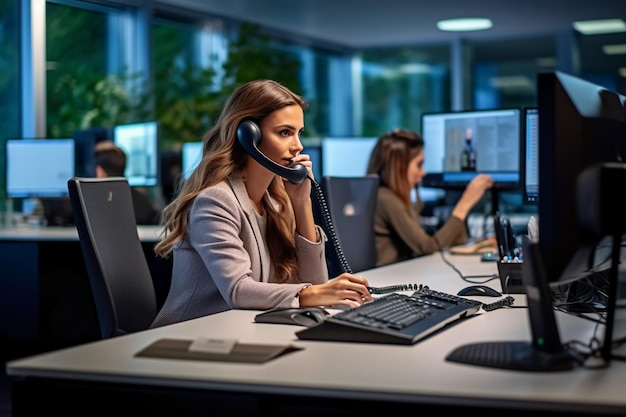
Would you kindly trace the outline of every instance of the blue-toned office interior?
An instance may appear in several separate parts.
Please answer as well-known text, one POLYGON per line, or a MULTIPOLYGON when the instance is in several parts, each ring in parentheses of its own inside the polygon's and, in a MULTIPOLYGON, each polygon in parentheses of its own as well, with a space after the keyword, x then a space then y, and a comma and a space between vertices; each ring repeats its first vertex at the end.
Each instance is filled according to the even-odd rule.
MULTIPOLYGON (((126 152, 129 185, 147 196, 158 212, 167 205, 202 157, 202 136, 212 127, 226 99, 241 83, 263 77, 281 82, 308 100, 301 140, 312 161, 315 179, 331 176, 359 177, 366 175, 369 157, 378 137, 397 128, 419 132, 424 138, 426 180, 412 193, 413 202, 423 201, 423 225, 432 232, 445 223, 465 186, 475 174, 455 168, 470 134, 478 154, 478 170, 493 175, 497 185, 473 208, 467 220, 468 236, 477 241, 494 237, 496 216, 507 215, 513 234, 527 234, 530 219, 540 217, 537 145, 538 141, 539 74, 563 73, 618 94, 626 95, 626 2, 604 0, 585 2, 531 0, 505 6, 493 0, 480 2, 393 0, 386 2, 371 0, 263 1, 245 0, 2 0, 0 7, 0 195, 0 333, 3 369, 0 378, 0 417, 13 415, 10 380, 4 368, 8 361, 97 341, 100 330, 66 186, 71 177, 96 177, 94 151, 98 142, 112 141, 126 152), (444 28, 445 18, 478 17, 489 19, 481 29, 444 28)), ((152 273, 158 304, 162 304, 168 291, 171 260, 156 259, 152 251, 159 226, 156 221, 141 226, 141 245, 152 273)), ((605 414, 625 410, 623 402, 605 414)), ((481 272, 490 265, 481 261, 481 272)))

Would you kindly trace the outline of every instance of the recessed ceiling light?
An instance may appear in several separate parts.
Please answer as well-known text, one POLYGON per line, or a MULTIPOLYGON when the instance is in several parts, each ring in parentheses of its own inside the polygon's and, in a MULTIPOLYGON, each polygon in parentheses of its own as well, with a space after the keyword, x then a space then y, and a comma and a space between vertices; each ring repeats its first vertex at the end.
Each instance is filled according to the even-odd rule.
POLYGON ((490 79, 490 84, 493 88, 502 89, 514 89, 531 90, 535 88, 535 83, 529 78, 525 76, 502 76, 498 77, 494 77, 490 79))
POLYGON ((474 31, 490 29, 493 25, 492 21, 487 18, 456 18, 452 19, 441 20, 437 22, 437 28, 443 31, 474 31))
POLYGON ((411 64, 404 64, 399 67, 400 71, 405 74, 428 74, 432 72, 430 65, 424 64, 413 63, 411 64))
POLYGON ((585 35, 590 35, 614 33, 626 32, 626 23, 621 19, 606 19, 604 20, 600 20, 578 21, 573 23, 574 29, 585 35))
POLYGON ((602 48, 604 53, 608 55, 617 55, 626 54, 626 44, 613 44, 609 45, 604 45, 602 48))

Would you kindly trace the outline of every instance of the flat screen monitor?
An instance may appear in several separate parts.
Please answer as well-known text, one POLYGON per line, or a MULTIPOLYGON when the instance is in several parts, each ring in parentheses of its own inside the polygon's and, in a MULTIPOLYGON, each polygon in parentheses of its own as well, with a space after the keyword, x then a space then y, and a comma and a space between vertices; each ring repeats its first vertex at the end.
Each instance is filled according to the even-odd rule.
MULTIPOLYGON (((580 225, 578 220, 577 183, 579 175, 587 168, 601 163, 626 161, 626 97, 589 82, 561 72, 550 72, 537 75, 539 126, 538 156, 539 160, 539 201, 538 205, 539 227, 539 252, 545 266, 547 280, 564 283, 589 274, 595 251, 593 243, 597 237, 590 236, 580 225)), ((594 186, 594 190, 579 191, 588 194, 582 196, 587 206, 591 201, 591 193, 600 189, 594 186)), ((623 196, 626 184, 622 184, 614 190, 616 196, 623 196)), ((590 220, 599 220, 597 211, 590 220)), ((592 213, 594 207, 588 207, 592 213)))
POLYGON ((199 141, 193 142, 187 142, 183 143, 182 148, 182 171, 185 179, 187 179, 191 173, 197 166, 202 158, 203 142, 199 141))
POLYGON ((127 161, 125 176, 131 186, 155 186, 158 182, 159 159, 158 148, 158 128, 156 122, 143 122, 145 123, 128 124, 115 126, 113 130, 113 142, 126 153, 127 161))
POLYGON ((8 198, 30 198, 63 197, 68 196, 67 181, 75 175, 75 143, 73 139, 7 139, 6 144, 6 189, 8 198))
POLYGON ((523 196, 523 202, 528 205, 536 206, 538 204, 539 192, 539 167, 538 150, 539 130, 538 109, 535 107, 527 107, 522 109, 523 115, 523 134, 521 155, 522 159, 521 168, 523 196))
POLYGON ((350 177, 357 177, 366 175, 369 161, 370 155, 377 141, 377 137, 324 137, 321 142, 322 162, 322 176, 350 177))
POLYGON ((519 157, 521 134, 521 109, 505 109, 428 113, 422 114, 422 135, 425 143, 424 152, 424 166, 426 173, 422 186, 427 187, 449 189, 462 189, 479 173, 488 173, 494 178, 494 189, 520 189, 520 161, 519 157))

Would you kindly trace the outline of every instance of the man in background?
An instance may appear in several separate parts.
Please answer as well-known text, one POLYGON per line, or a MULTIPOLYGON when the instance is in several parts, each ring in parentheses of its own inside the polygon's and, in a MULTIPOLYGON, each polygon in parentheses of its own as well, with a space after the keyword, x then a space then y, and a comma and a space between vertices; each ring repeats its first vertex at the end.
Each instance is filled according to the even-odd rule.
MULTIPOLYGON (((111 141, 100 141, 96 145, 95 152, 96 178, 117 177, 123 177, 125 171, 127 158, 125 152, 111 141)), ((131 187, 135 215, 137 224, 151 225, 159 223, 159 212, 154 206, 145 188, 131 187)))

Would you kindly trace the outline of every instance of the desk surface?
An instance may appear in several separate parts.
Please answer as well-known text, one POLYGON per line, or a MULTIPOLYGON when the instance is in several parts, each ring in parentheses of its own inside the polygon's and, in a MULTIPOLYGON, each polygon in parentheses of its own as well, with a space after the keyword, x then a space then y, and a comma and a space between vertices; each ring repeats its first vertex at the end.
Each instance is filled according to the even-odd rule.
MULTIPOLYGON (((0 241, 78 241, 78 233, 75 226, 59 226, 37 227, 22 226, 2 229, 0 227, 0 241)), ((139 225, 137 228, 141 242, 155 242, 159 240, 159 235, 162 230, 162 226, 144 225, 139 225)))
MULTIPOLYGON (((66 380, 142 384, 147 386, 228 390, 234 392, 311 396, 320 396, 325 398, 362 399, 410 403, 494 407, 598 413, 626 413, 626 363, 618 362, 603 370, 576 369, 572 371, 552 373, 532 373, 491 369, 446 362, 445 355, 461 344, 481 341, 530 340, 526 308, 483 312, 411 346, 361 344, 337 342, 301 341, 293 334, 301 327, 282 325, 253 323, 256 311, 234 310, 165 327, 12 361, 7 364, 7 373, 14 377, 36 377, 66 380), (304 348, 261 365, 251 364, 136 358, 135 354, 160 338, 194 339, 199 337, 234 339, 246 343, 289 344, 304 348)), ((402 283, 424 284, 438 290, 452 293, 467 285, 437 254, 364 272, 371 285, 379 286, 402 283)), ((563 314, 556 314, 562 340, 589 340, 593 328, 589 321, 563 314)), ((495 273, 496 264, 482 263, 474 256, 447 256, 466 275, 495 273)), ((495 280, 488 283, 499 289, 499 282, 495 280)), ((521 302, 524 295, 515 295, 521 302)))

